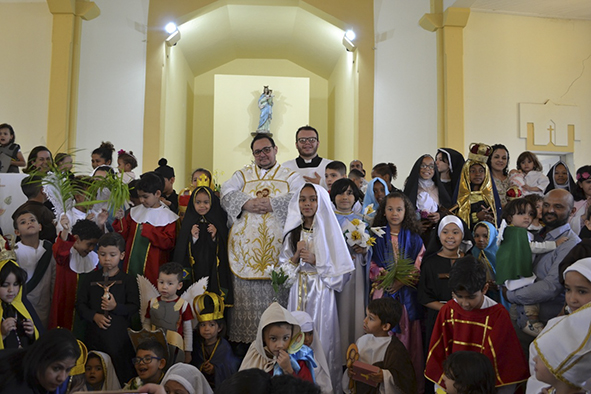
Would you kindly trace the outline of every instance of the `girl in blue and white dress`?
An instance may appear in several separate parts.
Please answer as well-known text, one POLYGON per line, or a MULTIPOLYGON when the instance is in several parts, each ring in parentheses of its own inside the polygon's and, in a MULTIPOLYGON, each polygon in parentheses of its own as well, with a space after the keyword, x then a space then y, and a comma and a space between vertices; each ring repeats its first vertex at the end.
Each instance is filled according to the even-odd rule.
POLYGON ((377 210, 381 202, 388 193, 388 184, 382 178, 376 177, 369 182, 363 202, 363 212, 370 225, 372 224, 377 210))
MULTIPOLYGON (((337 294, 337 303, 341 333, 342 350, 344 355, 348 346, 364 334, 363 326, 359 322, 364 321, 370 291, 369 280, 369 270, 371 258, 371 248, 357 245, 347 245, 355 266, 355 271, 341 293, 337 294)), ((346 177, 334 182, 330 192, 330 196, 335 208, 336 217, 341 227, 341 232, 345 233, 345 226, 350 227, 358 222, 363 227, 363 218, 361 214, 354 212, 354 207, 360 197, 360 192, 355 183, 346 177)))
POLYGON ((279 258, 280 264, 291 264, 295 269, 297 277, 290 291, 287 309, 291 311, 305 311, 311 316, 319 328, 317 335, 322 344, 330 370, 330 374, 333 387, 339 387, 344 359, 341 355, 340 331, 335 292, 341 292, 355 268, 339 224, 334 213, 328 192, 319 185, 306 184, 296 192, 290 202, 284 232, 283 248, 279 258))

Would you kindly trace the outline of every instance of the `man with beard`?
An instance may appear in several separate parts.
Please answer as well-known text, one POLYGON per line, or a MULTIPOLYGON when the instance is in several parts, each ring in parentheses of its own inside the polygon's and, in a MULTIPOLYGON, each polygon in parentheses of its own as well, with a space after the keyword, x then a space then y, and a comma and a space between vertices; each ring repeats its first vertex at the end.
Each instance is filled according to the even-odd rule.
MULTIPOLYGON (((573 247, 580 242, 580 238, 571 230, 568 220, 574 208, 574 200, 572 194, 563 189, 554 189, 547 193, 544 199, 542 210, 544 227, 540 234, 544 241, 554 241, 565 236, 569 239, 560 245, 553 251, 543 254, 536 255, 533 265, 533 271, 537 278, 533 284, 513 291, 508 291, 503 286, 503 294, 508 301, 517 305, 517 326, 522 327, 528 322, 522 305, 540 304, 539 318, 542 323, 546 324, 548 320, 558 315, 564 304, 564 288, 559 282, 559 264, 573 247)), ((516 330, 523 346, 532 341, 533 337, 523 334, 521 330, 516 330)), ((528 348, 524 347, 526 354, 528 348)))
POLYGON ((325 174, 326 165, 332 161, 318 156, 317 152, 319 145, 319 139, 317 130, 310 126, 301 126, 296 132, 296 145, 299 155, 296 159, 290 160, 282 164, 283 167, 286 167, 296 172, 303 177, 306 182, 318 184, 322 186, 326 189, 325 174))
POLYGON ((261 133, 254 136, 251 147, 255 162, 235 172, 231 178, 221 186, 221 204, 233 224, 228 239, 228 255, 230 267, 234 276, 233 280, 234 290, 234 303, 229 325, 229 339, 234 342, 252 343, 256 338, 259 320, 261 315, 273 301, 274 292, 270 278, 266 271, 267 267, 277 263, 282 246, 282 233, 290 200, 294 191, 299 189, 304 183, 303 179, 292 170, 282 166, 275 160, 278 149, 273 140, 268 134, 261 133))

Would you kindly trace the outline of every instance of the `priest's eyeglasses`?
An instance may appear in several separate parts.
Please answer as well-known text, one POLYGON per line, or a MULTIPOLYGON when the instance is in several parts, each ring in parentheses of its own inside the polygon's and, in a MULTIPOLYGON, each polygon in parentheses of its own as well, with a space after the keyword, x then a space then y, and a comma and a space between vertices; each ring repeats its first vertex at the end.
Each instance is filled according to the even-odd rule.
POLYGON ((272 146, 268 146, 261 149, 255 150, 253 152, 254 157, 255 156, 259 156, 261 153, 268 154, 270 153, 273 147, 272 146))
POLYGON ((163 358, 159 357, 150 356, 146 356, 144 357, 138 357, 132 358, 132 362, 134 365, 138 365, 142 363, 146 364, 150 364, 154 359, 156 360, 160 360, 163 358))
POLYGON ((313 143, 318 141, 318 138, 316 137, 306 137, 308 138, 303 137, 302 138, 298 138, 297 140, 300 144, 309 143, 313 143))

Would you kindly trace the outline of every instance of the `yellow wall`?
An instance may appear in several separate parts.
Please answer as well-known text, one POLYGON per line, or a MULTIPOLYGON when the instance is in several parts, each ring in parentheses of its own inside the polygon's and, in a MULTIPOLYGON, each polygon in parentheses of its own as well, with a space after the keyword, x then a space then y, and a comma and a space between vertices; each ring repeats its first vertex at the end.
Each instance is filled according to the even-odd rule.
POLYGON ((150 151, 144 150, 144 156, 151 157, 164 157, 168 159, 168 164, 175 169, 175 175, 178 182, 175 189, 179 190, 185 187, 185 180, 191 176, 186 167, 187 148, 187 139, 191 140, 190 136, 192 129, 193 94, 194 77, 181 51, 173 47, 166 50, 164 73, 166 76, 163 102, 162 107, 164 111, 164 131, 161 135, 162 156, 158 156, 159 152, 155 150, 150 151))
POLYGON ((575 142, 574 164, 577 168, 590 162, 588 154, 591 150, 591 62, 588 58, 591 47, 591 21, 564 20, 473 12, 464 31, 465 113, 466 146, 471 142, 504 143, 510 151, 512 169, 518 154, 525 150, 525 139, 519 139, 519 119, 518 102, 543 103, 548 99, 557 104, 579 105, 581 116, 580 141, 575 142))
POLYGON ((48 111, 49 79, 51 56, 51 43, 52 17, 45 2, 41 3, 0 3, 0 23, 2 34, 0 41, 0 51, 3 55, 0 64, 0 123, 9 123, 15 128, 16 142, 21 145, 22 151, 26 158, 31 149, 38 145, 47 145, 47 127, 48 111))
MULTIPOLYGON (((216 74, 227 75, 282 76, 309 78, 309 124, 318 129, 321 141, 326 140, 327 134, 327 103, 328 81, 287 60, 261 59, 237 59, 199 76, 195 77, 195 91, 193 140, 191 161, 193 168, 204 167, 214 170, 214 156, 224 157, 228 150, 214 148, 213 132, 214 128, 213 116, 214 112, 214 82, 216 74)), ((286 146, 292 158, 298 155, 295 147, 295 128, 292 139, 294 143, 286 146)), ((321 143, 319 151, 320 156, 326 156, 328 146, 321 143)), ((220 177, 221 181, 229 178, 232 174, 226 172, 220 177)), ((246 164, 251 160, 249 159, 241 164, 246 164)), ((258 89, 262 89, 261 85, 258 89)))
POLYGON ((264 85, 268 85, 275 95, 273 109, 273 118, 271 124, 271 130, 275 143, 278 148, 277 161, 281 163, 294 158, 297 154, 294 135, 297 128, 308 123, 310 106, 309 93, 310 84, 309 78, 280 77, 237 75, 225 75, 217 74, 215 78, 214 113, 214 161, 213 170, 217 172, 219 181, 229 178, 233 172, 253 160, 250 148, 252 138, 251 133, 257 129, 261 112, 258 107, 258 100, 264 85))

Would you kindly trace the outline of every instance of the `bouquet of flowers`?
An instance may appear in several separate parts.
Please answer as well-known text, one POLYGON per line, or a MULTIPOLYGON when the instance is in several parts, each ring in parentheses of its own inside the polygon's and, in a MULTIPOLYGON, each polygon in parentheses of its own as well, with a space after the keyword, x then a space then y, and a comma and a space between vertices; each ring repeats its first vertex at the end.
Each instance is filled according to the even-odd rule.
POLYGON ((295 281, 296 277, 295 269, 292 264, 286 263, 288 264, 277 265, 279 264, 268 265, 264 272, 271 278, 272 285, 274 290, 277 295, 279 295, 281 289, 289 289, 295 281))
POLYGON ((214 186, 214 192, 219 193, 221 193, 221 184, 219 183, 217 183, 220 177, 221 176, 225 173, 222 170, 219 174, 217 170, 215 172, 214 170, 213 178, 212 182, 214 186))
POLYGON ((369 247, 375 244, 375 237, 370 237, 366 230, 367 224, 363 221, 359 219, 354 219, 351 221, 347 221, 343 228, 344 230, 344 235, 349 246, 353 247, 353 246, 357 245, 364 248, 369 247))
POLYGON ((415 266, 413 261, 405 256, 402 250, 399 250, 398 256, 396 257, 392 251, 388 251, 386 260, 384 261, 386 268, 382 270, 376 279, 377 287, 386 291, 390 291, 395 283, 397 281, 406 286, 416 287, 420 274, 419 270, 415 266))

